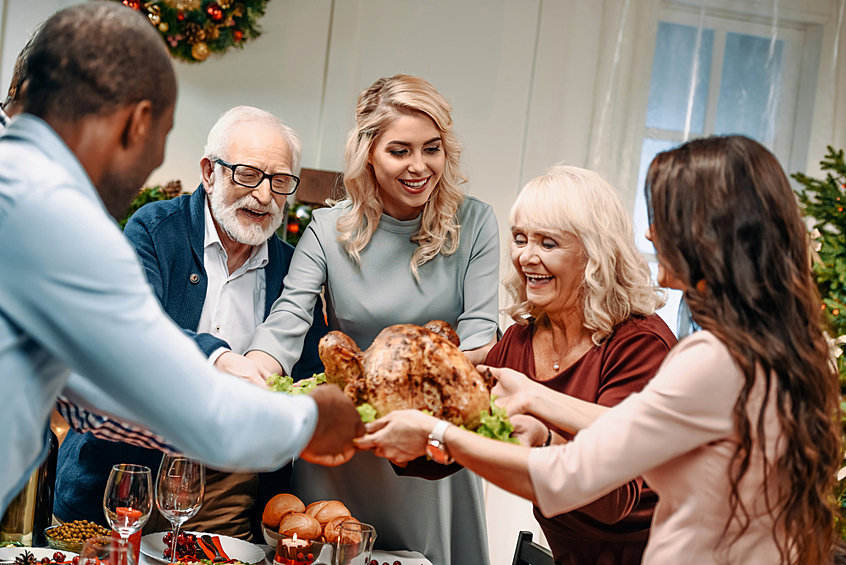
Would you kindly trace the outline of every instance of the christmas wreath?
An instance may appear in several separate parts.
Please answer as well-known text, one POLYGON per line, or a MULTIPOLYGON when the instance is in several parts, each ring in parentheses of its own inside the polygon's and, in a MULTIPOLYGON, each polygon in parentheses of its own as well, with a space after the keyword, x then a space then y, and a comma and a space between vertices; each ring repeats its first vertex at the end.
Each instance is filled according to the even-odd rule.
POLYGON ((242 48, 245 42, 262 34, 257 22, 264 14, 268 0, 154 0, 150 1, 138 0, 116 0, 145 14, 166 40, 172 56, 190 62, 204 61, 211 53, 222 53, 233 47, 242 48))

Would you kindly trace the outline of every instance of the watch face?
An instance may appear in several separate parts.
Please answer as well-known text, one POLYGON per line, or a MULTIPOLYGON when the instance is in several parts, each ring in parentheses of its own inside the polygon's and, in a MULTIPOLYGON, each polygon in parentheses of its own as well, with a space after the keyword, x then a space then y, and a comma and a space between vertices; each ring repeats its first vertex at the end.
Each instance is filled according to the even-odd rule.
POLYGON ((426 454, 435 462, 446 465, 451 464, 453 460, 448 453, 445 446, 437 440, 430 438, 426 448, 426 454))

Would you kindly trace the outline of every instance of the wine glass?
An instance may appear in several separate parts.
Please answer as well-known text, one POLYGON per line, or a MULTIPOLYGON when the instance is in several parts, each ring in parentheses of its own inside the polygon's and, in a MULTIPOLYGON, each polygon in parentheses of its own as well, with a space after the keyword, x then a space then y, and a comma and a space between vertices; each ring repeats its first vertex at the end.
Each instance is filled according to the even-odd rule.
POLYGON ((159 511, 171 523, 173 528, 169 559, 173 562, 178 561, 177 548, 177 542, 180 526, 198 512, 202 503, 204 491, 205 475, 204 466, 198 462, 179 455, 164 455, 159 470, 156 483, 156 500, 159 511))
POLYGON ((146 466, 127 464, 118 464, 112 468, 105 491, 103 505, 106 517, 112 528, 125 541, 133 534, 139 531, 147 521, 152 511, 152 482, 150 469, 146 466))
POLYGON ((105 537, 92 537, 85 541, 82 550, 80 554, 79 565, 137 565, 133 552, 131 542, 120 539, 105 537))

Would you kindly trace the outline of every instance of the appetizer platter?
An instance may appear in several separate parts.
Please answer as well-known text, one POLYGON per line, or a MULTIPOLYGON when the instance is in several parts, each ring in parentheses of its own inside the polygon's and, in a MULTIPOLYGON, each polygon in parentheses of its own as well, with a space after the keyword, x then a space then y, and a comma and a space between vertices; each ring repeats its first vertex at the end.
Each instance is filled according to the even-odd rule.
POLYGON ((37 565, 41 564, 78 565, 79 557, 78 553, 60 551, 50 548, 14 547, 0 547, 0 563, 19 565, 37 565))
POLYGON ((179 534, 177 542, 177 558, 173 560, 169 554, 172 532, 158 532, 142 536, 140 547, 140 552, 146 556, 164 563, 185 563, 196 562, 217 564, 256 563, 263 561, 265 557, 264 551, 259 547, 246 541, 221 535, 211 535, 200 532, 184 532, 179 534))
POLYGON ((409 324, 394 325, 383 329, 364 353, 350 337, 339 331, 331 331, 319 341, 319 354, 326 372, 295 383, 291 377, 275 375, 268 380, 270 390, 285 392, 292 395, 306 394, 318 386, 331 383, 339 386, 356 405, 363 421, 370 422, 394 410, 405 409, 418 409, 483 436, 513 443, 518 443, 511 435, 513 428, 504 410, 495 406, 490 390, 493 385, 493 376, 480 374, 459 348, 460 339, 447 322, 435 320, 421 326, 409 324))

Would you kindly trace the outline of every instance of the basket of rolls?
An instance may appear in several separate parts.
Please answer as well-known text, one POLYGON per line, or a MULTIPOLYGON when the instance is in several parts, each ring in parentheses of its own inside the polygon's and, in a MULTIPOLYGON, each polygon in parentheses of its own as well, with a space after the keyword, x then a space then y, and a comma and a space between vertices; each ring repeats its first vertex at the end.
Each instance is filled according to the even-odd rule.
POLYGON ((309 563, 315 561, 319 555, 321 561, 331 562, 331 547, 338 541, 340 525, 345 522, 357 522, 343 503, 335 500, 315 502, 307 506, 296 496, 289 494, 281 494, 272 498, 265 507, 262 517, 264 538, 267 544, 276 550, 276 563, 309 563), (299 560, 289 557, 302 555, 303 559, 299 560))

